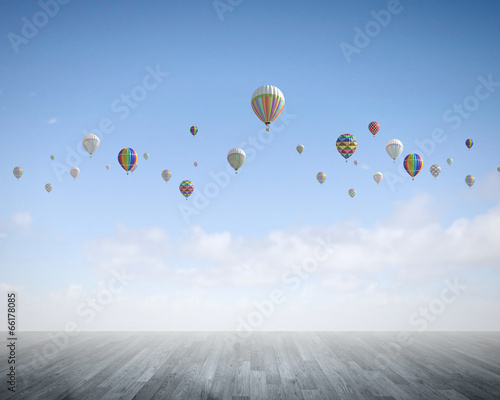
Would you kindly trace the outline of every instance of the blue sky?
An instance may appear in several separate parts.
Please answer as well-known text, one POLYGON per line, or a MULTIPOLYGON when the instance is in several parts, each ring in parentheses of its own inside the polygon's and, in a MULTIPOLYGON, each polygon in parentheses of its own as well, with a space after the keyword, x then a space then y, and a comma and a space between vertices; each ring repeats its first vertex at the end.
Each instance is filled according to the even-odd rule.
POLYGON ((1 291, 17 290, 24 308, 19 325, 28 330, 62 330, 67 321, 76 320, 84 330, 237 329, 238 318, 247 318, 273 289, 288 293, 285 301, 254 329, 412 329, 410 315, 438 298, 447 281, 458 279, 465 288, 428 329, 500 329, 491 315, 500 311, 499 283, 500 195, 498 112, 500 101, 500 6, 493 0, 476 4, 464 1, 434 3, 430 1, 283 2, 221 0, 190 2, 138 1, 39 2, 7 3, 0 6, 1 35, 0 46, 0 129, 4 151, 0 166, 3 197, 0 218, 1 291), (268 133, 249 105, 253 90, 266 83, 279 87, 285 96, 285 110, 268 133), (74 310, 106 289, 114 271, 128 271, 134 278, 88 323, 74 310), (288 272, 313 255, 320 239, 336 249, 292 291, 288 272), (347 164, 334 147, 341 133, 355 134, 359 146, 347 164), (140 156, 136 173, 127 175, 116 160, 123 147, 133 147, 140 156), (413 182, 402 168, 401 161, 410 152, 422 155, 424 166, 413 182), (225 158, 234 146, 247 151, 247 161, 236 176, 225 158), (81 148, 81 140, 87 132, 97 133, 102 143, 91 159, 81 148), (403 155, 394 164, 385 151, 385 143, 395 137, 404 143, 403 155), (183 179, 193 180, 196 192, 186 201, 177 188, 183 179), (142 310, 139 298, 149 305, 141 328, 134 322, 142 310), (382 128, 374 138, 366 128, 371 121, 378 121, 382 128), (439 164, 443 171, 436 180, 428 173, 431 164, 439 164), (75 165, 82 171, 75 182, 67 171, 75 165), (328 176, 321 187, 314 177, 320 170, 328 176), (18 182, 11 172, 18 165, 25 171, 18 182), (470 173, 477 179, 470 190, 463 180, 470 173), (160 171, 171 169, 172 179, 165 184, 160 171), (372 177, 379 170, 385 179, 377 186, 372 177), (191 125, 200 127, 194 139, 188 130, 191 125), (463 144, 468 137, 475 141, 471 151, 463 144), (300 143, 306 148, 300 157, 294 148, 300 143), (25 25, 39 23, 35 34, 25 25), (49 181, 54 187, 50 194, 43 189, 49 181), (351 187, 358 191, 352 200, 347 193, 351 187))

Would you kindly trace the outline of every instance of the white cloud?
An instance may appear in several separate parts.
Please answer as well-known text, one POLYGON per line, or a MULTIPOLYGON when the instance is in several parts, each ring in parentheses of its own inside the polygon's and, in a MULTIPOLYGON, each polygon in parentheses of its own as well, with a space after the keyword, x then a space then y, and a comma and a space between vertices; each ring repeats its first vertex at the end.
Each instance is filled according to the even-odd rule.
POLYGON ((57 118, 52 118, 48 120, 47 123, 50 124, 55 124, 57 122, 57 118))
POLYGON ((33 220, 30 213, 28 212, 16 212, 11 215, 11 220, 17 228, 27 228, 31 226, 33 221, 33 220))

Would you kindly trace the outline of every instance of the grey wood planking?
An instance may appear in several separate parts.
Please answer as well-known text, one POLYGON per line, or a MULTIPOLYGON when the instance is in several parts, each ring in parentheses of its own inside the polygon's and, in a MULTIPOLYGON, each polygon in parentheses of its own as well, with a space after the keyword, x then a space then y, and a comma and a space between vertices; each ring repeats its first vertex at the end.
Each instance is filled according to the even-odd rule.
MULTIPOLYGON (((398 399, 500 399, 500 332, 410 332, 412 343, 397 347, 398 332, 255 332, 242 337, 230 332, 81 332, 54 353, 43 367, 35 369, 31 367, 34 352, 41 354, 52 341, 46 332, 20 332, 17 345, 18 387, 15 395, 7 391, 6 383, 0 390, 0 399, 19 398, 30 400, 103 399, 111 400, 170 399, 219 399, 242 400, 260 399, 283 400, 338 399, 342 400, 365 399, 387 400, 398 399), (376 362, 379 355, 386 356, 386 364, 376 362)), ((0 374, 6 374, 8 370, 6 345, 3 341, 0 348, 0 374)))

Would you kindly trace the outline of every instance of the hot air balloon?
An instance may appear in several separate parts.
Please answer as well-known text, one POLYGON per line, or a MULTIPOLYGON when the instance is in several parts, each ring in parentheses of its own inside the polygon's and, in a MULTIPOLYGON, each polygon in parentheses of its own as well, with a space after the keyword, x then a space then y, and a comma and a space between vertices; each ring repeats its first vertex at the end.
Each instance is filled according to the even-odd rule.
POLYGON ((467 184, 471 188, 475 181, 475 179, 473 175, 467 175, 465 178, 466 185, 467 184))
POLYGON ((299 156, 304 150, 304 146, 300 144, 296 147, 298 154, 299 152, 299 156))
POLYGON ((354 162, 354 165, 358 165, 358 161, 356 159, 354 162))
POLYGON ((135 172, 135 171, 137 168, 137 164, 138 166, 137 162, 130 170, 131 173, 135 172))
POLYGON ((237 148, 233 148, 228 152, 227 159, 230 165, 235 169, 235 173, 237 174, 237 170, 243 165, 246 159, 246 155, 244 151, 241 149, 237 148))
POLYGON ((376 172, 373 176, 373 178, 377 184, 377 185, 381 182, 383 178, 383 174, 380 172, 376 172))
POLYGON ((196 126, 192 126, 190 129, 190 131, 193 136, 194 137, 198 131, 198 128, 196 126))
POLYGON ((283 111, 285 100, 283 93, 276 87, 271 85, 263 85, 255 90, 251 98, 251 105, 254 112, 260 120, 266 124, 266 131, 270 131, 269 126, 280 114, 283 111))
POLYGON ((13 171, 14 176, 19 180, 20 177, 22 176, 23 170, 20 166, 18 166, 14 168, 13 171))
POLYGON ((379 131, 380 127, 379 123, 375 121, 374 121, 370 123, 368 127, 369 130, 373 135, 374 138, 376 134, 379 131))
POLYGON ((500 167, 497 167, 497 171, 500 172, 500 167))
POLYGON ((106 169, 109 170, 110 169, 110 165, 108 165, 110 164, 106 165, 106 169))
POLYGON ((197 167, 198 165, 198 163, 196 162, 194 162, 194 166, 197 167))
POLYGON ((394 160, 394 164, 396 159, 400 155, 403 149, 403 145, 402 142, 397 139, 392 139, 387 142, 386 146, 386 150, 390 157, 394 160))
POLYGON ((144 153, 143 157, 144 157, 145 160, 148 160, 149 156, 149 153, 144 153))
POLYGON ((48 183, 45 185, 45 189, 49 194, 52 189, 52 185, 49 183, 48 183))
POLYGON ((92 158, 92 154, 98 149, 100 142, 100 141, 97 135, 93 134, 87 134, 84 138, 82 142, 83 146, 88 153, 89 153, 91 158, 92 158))
POLYGON ((356 194, 356 190, 352 188, 350 189, 349 189, 348 193, 352 199, 356 194))
POLYGON ((80 171, 78 167, 72 167, 70 170, 70 174, 76 181, 76 177, 79 175, 80 171))
POLYGON ((183 180, 185 181, 182 181, 179 187, 179 189, 183 196, 185 196, 186 200, 191 195, 194 190, 194 187, 192 182, 188 180, 183 180))
POLYGON ((56 158, 54 157, 56 156, 52 155, 50 156, 51 160, 54 160, 56 158))
POLYGON ((326 174, 323 172, 318 172, 316 176, 317 181, 322 185, 325 182, 326 178, 326 174))
POLYGON ((452 158, 448 158, 447 161, 448 165, 451 165, 453 163, 453 159, 452 158))
POLYGON ((441 167, 439 165, 435 164, 430 167, 430 173, 431 173, 433 177, 437 178, 441 171, 441 167))
POLYGON ((353 155, 357 147, 357 142, 354 136, 350 134, 343 134, 338 137, 336 144, 337 149, 340 154, 345 158, 347 163, 349 157, 353 155))
POLYGON ((124 148, 119 152, 118 156, 118 160, 123 169, 128 173, 134 166, 137 162, 137 153, 131 148, 124 148))
POLYGON ((408 155, 407 155, 404 160, 404 167, 407 172, 412 178, 413 181, 415 179, 414 178, 421 170, 423 166, 423 160, 418 154, 412 153, 408 155))
POLYGON ((161 175, 162 177, 165 181, 165 182, 169 182, 167 181, 171 178, 171 174, 172 175, 170 170, 166 169, 162 171, 161 175))
POLYGON ((468 139, 465 141, 465 145, 470 149, 473 145, 473 141, 472 139, 468 139))

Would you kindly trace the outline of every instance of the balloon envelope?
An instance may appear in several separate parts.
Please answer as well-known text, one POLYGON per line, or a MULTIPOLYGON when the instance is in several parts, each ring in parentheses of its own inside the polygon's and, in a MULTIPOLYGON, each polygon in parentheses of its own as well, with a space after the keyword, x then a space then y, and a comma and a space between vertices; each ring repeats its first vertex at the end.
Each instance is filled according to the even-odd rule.
POLYGON ((283 111, 285 100, 283 93, 277 87, 270 85, 263 85, 255 90, 251 98, 251 105, 254 112, 261 121, 268 125, 274 121, 280 114, 283 111))
POLYGON ((197 167, 198 165, 198 163, 196 162, 194 162, 194 166, 197 167))
POLYGON ((82 142, 83 146, 87 152, 91 155, 96 151, 99 146, 100 142, 100 141, 97 135, 93 134, 87 134, 84 138, 82 142))
POLYGON ((195 136, 198 131, 198 128, 196 126, 192 126, 190 129, 191 134, 194 136, 195 136))
POLYGON ((183 180, 185 181, 182 181, 179 187, 179 189, 182 195, 185 196, 186 200, 191 195, 194 190, 194 187, 192 182, 188 180, 183 180))
POLYGON ((400 155, 403 149, 403 145, 402 142, 397 139, 392 139, 387 142, 386 146, 386 150, 390 157, 394 160, 400 155))
POLYGON ((354 162, 354 165, 358 165, 358 161, 356 159, 354 162))
POLYGON ((228 152, 227 159, 230 165, 235 169, 236 173, 239 168, 243 165, 246 159, 246 155, 244 151, 241 149, 237 148, 233 148, 228 152))
POLYGON ((383 174, 380 172, 376 172, 373 176, 373 178, 378 185, 382 180, 383 178, 383 174))
POLYGON ((338 151, 346 160, 353 155, 357 147, 357 142, 354 136, 350 134, 342 134, 337 138, 336 146, 338 151))
POLYGON ((51 160, 54 160, 56 158, 54 157, 56 156, 52 155, 50 156, 51 160))
POLYGON ((318 172, 316 176, 317 181, 321 184, 323 184, 325 182, 326 178, 326 174, 323 172, 318 172))
POLYGON ((304 150, 304 146, 300 144, 298 145, 297 145, 296 149, 299 154, 301 154, 304 150))
POLYGON ((171 174, 172 175, 170 170, 166 169, 162 171, 161 175, 163 179, 167 182, 169 182, 167 181, 171 178, 171 174))
POLYGON ((374 121, 370 123, 368 127, 369 131, 375 136, 378 131, 379 131, 380 127, 379 123, 375 121, 374 121))
POLYGON ((109 170, 110 169, 110 165, 108 165, 110 164, 106 165, 106 169, 109 170))
POLYGON ((418 154, 412 153, 408 155, 407 155, 404 160, 404 167, 408 174, 413 178, 421 171, 423 164, 423 160, 418 154))
POLYGON ((439 165, 435 164, 430 167, 430 172, 432 175, 432 176, 436 178, 440 173, 441 171, 441 167, 439 165))
POLYGON ((143 158, 144 156, 145 160, 148 160, 149 156, 149 153, 144 153, 143 158))
POLYGON ((14 168, 13 171, 14 176, 18 179, 22 176, 23 170, 20 166, 18 166, 14 168))
POLYGON ((45 190, 50 193, 50 192, 52 189, 52 185, 49 183, 45 185, 45 190))
POLYGON ((79 175, 80 171, 78 167, 72 167, 70 170, 70 174, 76 181, 76 177, 79 175))
POLYGON ((124 148, 119 152, 118 156, 118 160, 123 169, 128 172, 129 171, 136 165, 137 161, 137 153, 131 148, 124 148))
POLYGON ((350 189, 349 189, 348 193, 352 199, 356 194, 356 190, 352 188, 350 189))
POLYGON ((470 149, 473 145, 473 141, 472 139, 468 139, 465 141, 465 145, 470 149))
POLYGON ((497 171, 500 172, 500 167, 497 167, 497 171))
POLYGON ((453 163, 453 159, 452 158, 448 158, 447 161, 448 165, 451 165, 453 163))
POLYGON ((475 179, 473 175, 467 175, 465 178, 465 180, 466 184, 470 187, 474 184, 475 180, 475 179))

